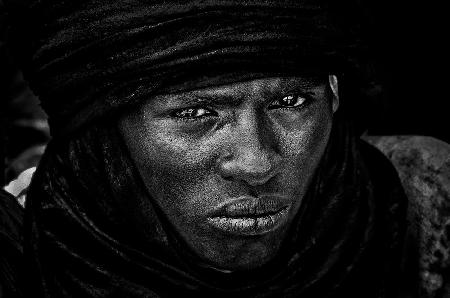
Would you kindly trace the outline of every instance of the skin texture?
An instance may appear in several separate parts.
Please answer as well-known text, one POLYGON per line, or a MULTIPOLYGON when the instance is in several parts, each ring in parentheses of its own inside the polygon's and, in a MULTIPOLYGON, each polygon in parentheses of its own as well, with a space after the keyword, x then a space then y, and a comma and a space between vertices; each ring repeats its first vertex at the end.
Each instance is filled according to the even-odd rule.
POLYGON ((323 154, 330 135, 333 112, 338 108, 337 81, 335 75, 322 78, 296 77, 261 79, 181 93, 158 96, 123 116, 119 122, 119 128, 146 186, 150 196, 162 210, 165 216, 189 247, 206 262, 217 268, 228 270, 239 270, 252 269, 262 265, 275 256, 280 247, 289 226, 298 210, 304 195, 323 154), (240 196, 251 196, 257 198, 268 194, 277 196, 289 205, 287 220, 275 229, 260 235, 232 235, 218 231, 207 222, 210 212, 220 205, 240 196))

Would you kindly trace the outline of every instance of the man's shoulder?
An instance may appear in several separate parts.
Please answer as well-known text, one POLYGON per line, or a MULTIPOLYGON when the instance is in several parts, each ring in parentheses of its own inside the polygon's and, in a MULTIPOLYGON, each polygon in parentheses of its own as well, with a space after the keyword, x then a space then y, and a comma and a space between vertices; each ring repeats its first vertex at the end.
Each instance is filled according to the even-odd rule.
POLYGON ((376 137, 364 137, 365 140, 377 148, 388 157, 396 169, 408 198, 408 219, 409 223, 408 232, 410 239, 414 239, 414 245, 419 257, 418 264, 421 290, 428 294, 424 297, 434 297, 438 293, 445 293, 450 296, 450 281, 444 279, 450 269, 450 254, 449 250, 450 236, 450 145, 436 138, 420 136, 378 136, 376 137))
POLYGON ((401 136, 366 136, 362 138, 376 147, 392 160, 395 166, 404 169, 415 167, 424 167, 434 171, 450 166, 450 144, 435 138, 426 136, 401 136))

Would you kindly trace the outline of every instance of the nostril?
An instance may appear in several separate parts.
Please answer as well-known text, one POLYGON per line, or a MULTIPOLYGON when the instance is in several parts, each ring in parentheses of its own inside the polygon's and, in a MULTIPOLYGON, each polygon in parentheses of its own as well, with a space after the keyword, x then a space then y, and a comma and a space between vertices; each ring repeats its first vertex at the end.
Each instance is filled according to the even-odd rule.
POLYGON ((232 173, 224 174, 226 173, 222 172, 222 178, 227 181, 242 181, 251 186, 257 186, 266 184, 269 180, 275 176, 275 173, 271 172, 263 175, 255 175, 251 173, 244 171, 235 171, 232 173))

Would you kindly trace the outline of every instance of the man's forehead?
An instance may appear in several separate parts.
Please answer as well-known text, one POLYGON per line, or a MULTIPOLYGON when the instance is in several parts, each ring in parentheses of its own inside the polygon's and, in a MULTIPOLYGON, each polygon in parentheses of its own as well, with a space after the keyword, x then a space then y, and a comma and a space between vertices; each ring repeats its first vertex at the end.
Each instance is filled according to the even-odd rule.
POLYGON ((209 94, 217 96, 223 95, 225 96, 231 93, 238 93, 242 92, 246 93, 263 92, 274 92, 281 89, 292 88, 301 88, 308 89, 323 85, 327 82, 326 76, 302 76, 300 77, 277 77, 258 79, 230 84, 226 85, 218 86, 196 90, 188 92, 193 95, 209 95, 209 94))

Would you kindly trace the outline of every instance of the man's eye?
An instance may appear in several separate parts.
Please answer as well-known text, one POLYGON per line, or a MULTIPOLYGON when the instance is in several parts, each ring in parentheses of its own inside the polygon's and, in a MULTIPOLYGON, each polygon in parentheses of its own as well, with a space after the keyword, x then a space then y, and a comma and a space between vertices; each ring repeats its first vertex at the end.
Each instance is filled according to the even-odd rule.
POLYGON ((187 108, 185 109, 181 109, 173 112, 172 115, 174 117, 186 119, 191 119, 200 118, 205 116, 212 115, 212 112, 206 109, 202 108, 187 108))
POLYGON ((308 100, 305 96, 297 94, 293 95, 288 95, 280 99, 275 100, 271 105, 270 107, 271 109, 276 108, 292 108, 301 106, 308 100))

